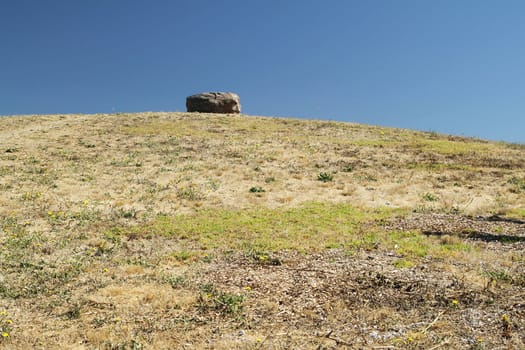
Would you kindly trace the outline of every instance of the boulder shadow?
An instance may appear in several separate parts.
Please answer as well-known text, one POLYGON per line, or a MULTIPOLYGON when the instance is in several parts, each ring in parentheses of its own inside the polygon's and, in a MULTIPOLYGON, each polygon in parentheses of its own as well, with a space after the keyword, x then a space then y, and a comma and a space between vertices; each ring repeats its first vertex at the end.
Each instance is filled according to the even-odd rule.
POLYGON ((525 221, 523 220, 512 218, 502 217, 498 215, 491 215, 493 216, 485 217, 484 217, 480 219, 481 221, 498 222, 502 222, 518 224, 525 224, 525 221))
MULTIPOLYGON (((525 242, 525 236, 510 235, 502 234, 497 234, 486 232, 471 232, 467 233, 457 233, 458 236, 480 241, 489 242, 514 243, 525 242)), ((450 234, 450 233, 438 231, 423 231, 423 234, 427 236, 435 236, 439 237, 441 236, 450 234)))

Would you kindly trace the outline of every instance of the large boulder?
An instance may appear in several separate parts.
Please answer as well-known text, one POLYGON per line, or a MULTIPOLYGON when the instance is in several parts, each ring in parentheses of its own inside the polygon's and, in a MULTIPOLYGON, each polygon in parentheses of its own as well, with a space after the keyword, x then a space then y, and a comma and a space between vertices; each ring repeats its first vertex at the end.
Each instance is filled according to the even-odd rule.
POLYGON ((228 92, 207 92, 193 95, 186 98, 186 106, 188 112, 217 113, 241 113, 240 97, 237 94, 228 92))

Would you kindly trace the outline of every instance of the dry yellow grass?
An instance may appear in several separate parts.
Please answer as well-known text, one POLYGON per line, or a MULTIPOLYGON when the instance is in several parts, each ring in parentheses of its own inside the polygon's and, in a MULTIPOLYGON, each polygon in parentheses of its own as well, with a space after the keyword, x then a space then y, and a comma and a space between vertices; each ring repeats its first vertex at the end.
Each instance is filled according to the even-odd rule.
POLYGON ((523 250, 525 193, 525 146, 349 123, 248 116, 158 112, 133 114, 0 117, 0 267, 0 348, 95 349, 197 348, 284 349, 388 346, 398 348, 429 348, 434 346, 481 349, 504 345, 519 347, 525 345, 523 312, 516 297, 525 283, 523 250), (506 327, 501 315, 512 318, 506 327))

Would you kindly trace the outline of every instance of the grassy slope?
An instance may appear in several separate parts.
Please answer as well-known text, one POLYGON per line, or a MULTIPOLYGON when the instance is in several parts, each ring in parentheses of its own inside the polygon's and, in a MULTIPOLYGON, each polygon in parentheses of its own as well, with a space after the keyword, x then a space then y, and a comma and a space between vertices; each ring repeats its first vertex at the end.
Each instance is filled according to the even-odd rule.
POLYGON ((356 124, 240 116, 175 113, 145 113, 139 114, 14 117, 0 118, 0 306, 1 348, 47 347, 112 348, 168 347, 221 348, 312 348, 337 346, 454 347, 491 348, 503 343, 523 347, 523 314, 512 301, 524 284, 522 243, 525 200, 525 146, 356 124), (497 221, 476 220, 498 214, 497 221))

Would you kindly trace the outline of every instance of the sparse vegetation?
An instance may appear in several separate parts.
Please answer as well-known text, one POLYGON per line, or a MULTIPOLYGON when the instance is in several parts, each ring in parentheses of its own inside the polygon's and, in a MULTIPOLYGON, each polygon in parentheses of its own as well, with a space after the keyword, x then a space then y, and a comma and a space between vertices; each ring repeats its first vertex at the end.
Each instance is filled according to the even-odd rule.
POLYGON ((438 201, 438 197, 435 195, 431 193, 425 193, 423 196, 423 198, 425 201, 432 202, 438 201))
POLYGON ((252 193, 262 193, 267 191, 263 188, 258 186, 253 186, 255 187, 251 187, 249 191, 252 193))
POLYGON ((507 182, 512 185, 513 185, 513 188, 511 188, 511 191, 517 193, 525 192, 525 178, 521 178, 513 177, 507 182))
POLYGON ((244 295, 232 294, 218 291, 214 285, 207 284, 201 287, 201 293, 198 302, 198 307, 201 312, 217 311, 224 315, 235 315, 242 311, 245 297, 244 295))
POLYGON ((217 349, 362 348, 525 348, 525 323, 520 302, 525 284, 525 181, 524 146, 444 135, 345 123, 193 113, 143 113, 139 114, 0 117, 0 348, 10 349, 83 347, 97 349, 213 348, 217 349))
POLYGON ((325 182, 329 182, 333 181, 333 175, 330 174, 326 172, 322 172, 318 175, 317 179, 318 181, 325 182))

